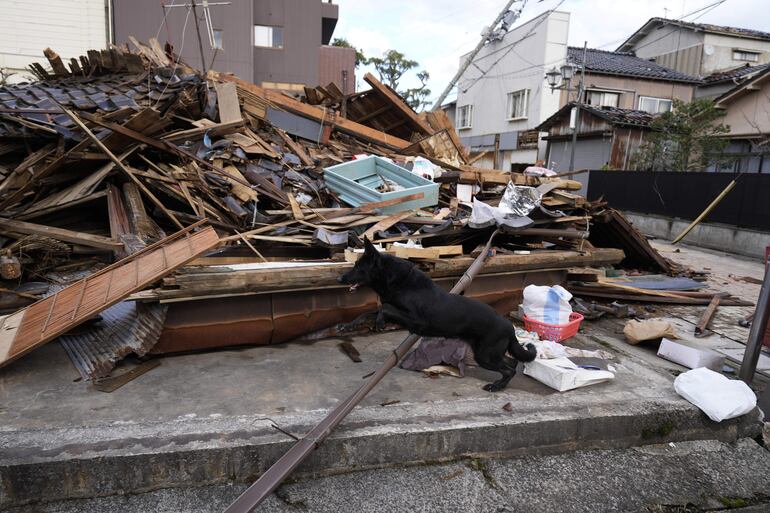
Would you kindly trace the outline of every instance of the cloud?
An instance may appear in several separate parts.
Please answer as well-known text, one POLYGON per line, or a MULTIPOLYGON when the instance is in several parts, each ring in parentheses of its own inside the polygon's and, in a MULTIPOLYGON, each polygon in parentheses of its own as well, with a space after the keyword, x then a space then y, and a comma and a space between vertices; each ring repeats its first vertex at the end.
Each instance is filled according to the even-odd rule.
MULTIPOLYGON (((420 69, 425 69, 432 75, 429 85, 435 98, 456 72, 460 56, 473 48, 479 40, 481 30, 492 21, 504 5, 503 0, 445 0, 440 2, 433 0, 334 0, 340 7, 340 17, 335 36, 344 37, 370 55, 378 55, 387 49, 396 49, 420 63, 420 69)), ((559 6, 560 0, 528 1, 518 24, 523 23, 545 11, 553 8, 570 13, 569 44, 580 47, 587 40, 589 47, 613 50, 651 17, 665 15, 664 8, 668 8, 668 18, 674 18, 712 4, 716 0, 654 0, 640 1, 598 0, 566 0, 559 6)), ((770 25, 770 10, 764 0, 729 0, 714 8, 703 11, 687 19, 698 22, 766 30, 770 25)), ((413 86, 417 80, 404 79, 404 86, 413 86)))

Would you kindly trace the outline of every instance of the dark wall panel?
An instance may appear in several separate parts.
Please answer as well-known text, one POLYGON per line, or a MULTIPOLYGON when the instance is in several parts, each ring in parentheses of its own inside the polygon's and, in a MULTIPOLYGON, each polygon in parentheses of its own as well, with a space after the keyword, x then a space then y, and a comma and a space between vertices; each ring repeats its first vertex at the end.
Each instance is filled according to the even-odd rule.
MULTIPOLYGON (((638 213, 693 220, 717 197, 733 178, 733 174, 721 173, 614 171, 590 171, 589 199, 595 200, 603 196, 612 207, 638 213)), ((770 175, 760 174, 745 174, 740 177, 736 186, 720 203, 704 221, 760 230, 770 230, 770 175)))

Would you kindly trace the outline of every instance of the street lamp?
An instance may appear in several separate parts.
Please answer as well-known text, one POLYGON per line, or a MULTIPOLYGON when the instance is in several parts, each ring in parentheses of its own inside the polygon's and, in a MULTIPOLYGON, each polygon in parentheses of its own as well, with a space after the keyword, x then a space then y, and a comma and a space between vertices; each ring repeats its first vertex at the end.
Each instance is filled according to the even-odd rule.
POLYGON ((552 90, 556 88, 562 76, 562 75, 554 66, 551 70, 546 73, 546 79, 549 85, 552 90))
POLYGON ((564 81, 569 82, 573 78, 574 74, 574 68, 570 63, 566 63, 560 67, 561 75, 564 81))

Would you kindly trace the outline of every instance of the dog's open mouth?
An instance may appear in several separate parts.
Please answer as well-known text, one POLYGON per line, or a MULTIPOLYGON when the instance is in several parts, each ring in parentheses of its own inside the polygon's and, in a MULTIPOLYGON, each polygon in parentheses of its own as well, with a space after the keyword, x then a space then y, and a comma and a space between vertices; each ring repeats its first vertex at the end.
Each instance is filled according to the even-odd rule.
POLYGON ((354 293, 352 292, 356 292, 360 284, 358 283, 353 283, 349 288, 349 292, 354 293))

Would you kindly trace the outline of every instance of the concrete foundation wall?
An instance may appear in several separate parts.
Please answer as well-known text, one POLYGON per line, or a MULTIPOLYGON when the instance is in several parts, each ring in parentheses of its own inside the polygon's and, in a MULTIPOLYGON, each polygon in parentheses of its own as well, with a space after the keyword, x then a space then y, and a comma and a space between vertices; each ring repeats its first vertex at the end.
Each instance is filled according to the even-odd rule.
MULTIPOLYGON (((733 226, 718 224, 702 223, 696 226, 682 242, 700 247, 718 250, 754 258, 764 259, 766 247, 770 246, 770 233, 746 229, 740 229, 733 226)), ((658 216, 628 212, 623 212, 632 224, 644 234, 671 241, 676 237, 691 223, 687 220, 674 219, 658 216)))

